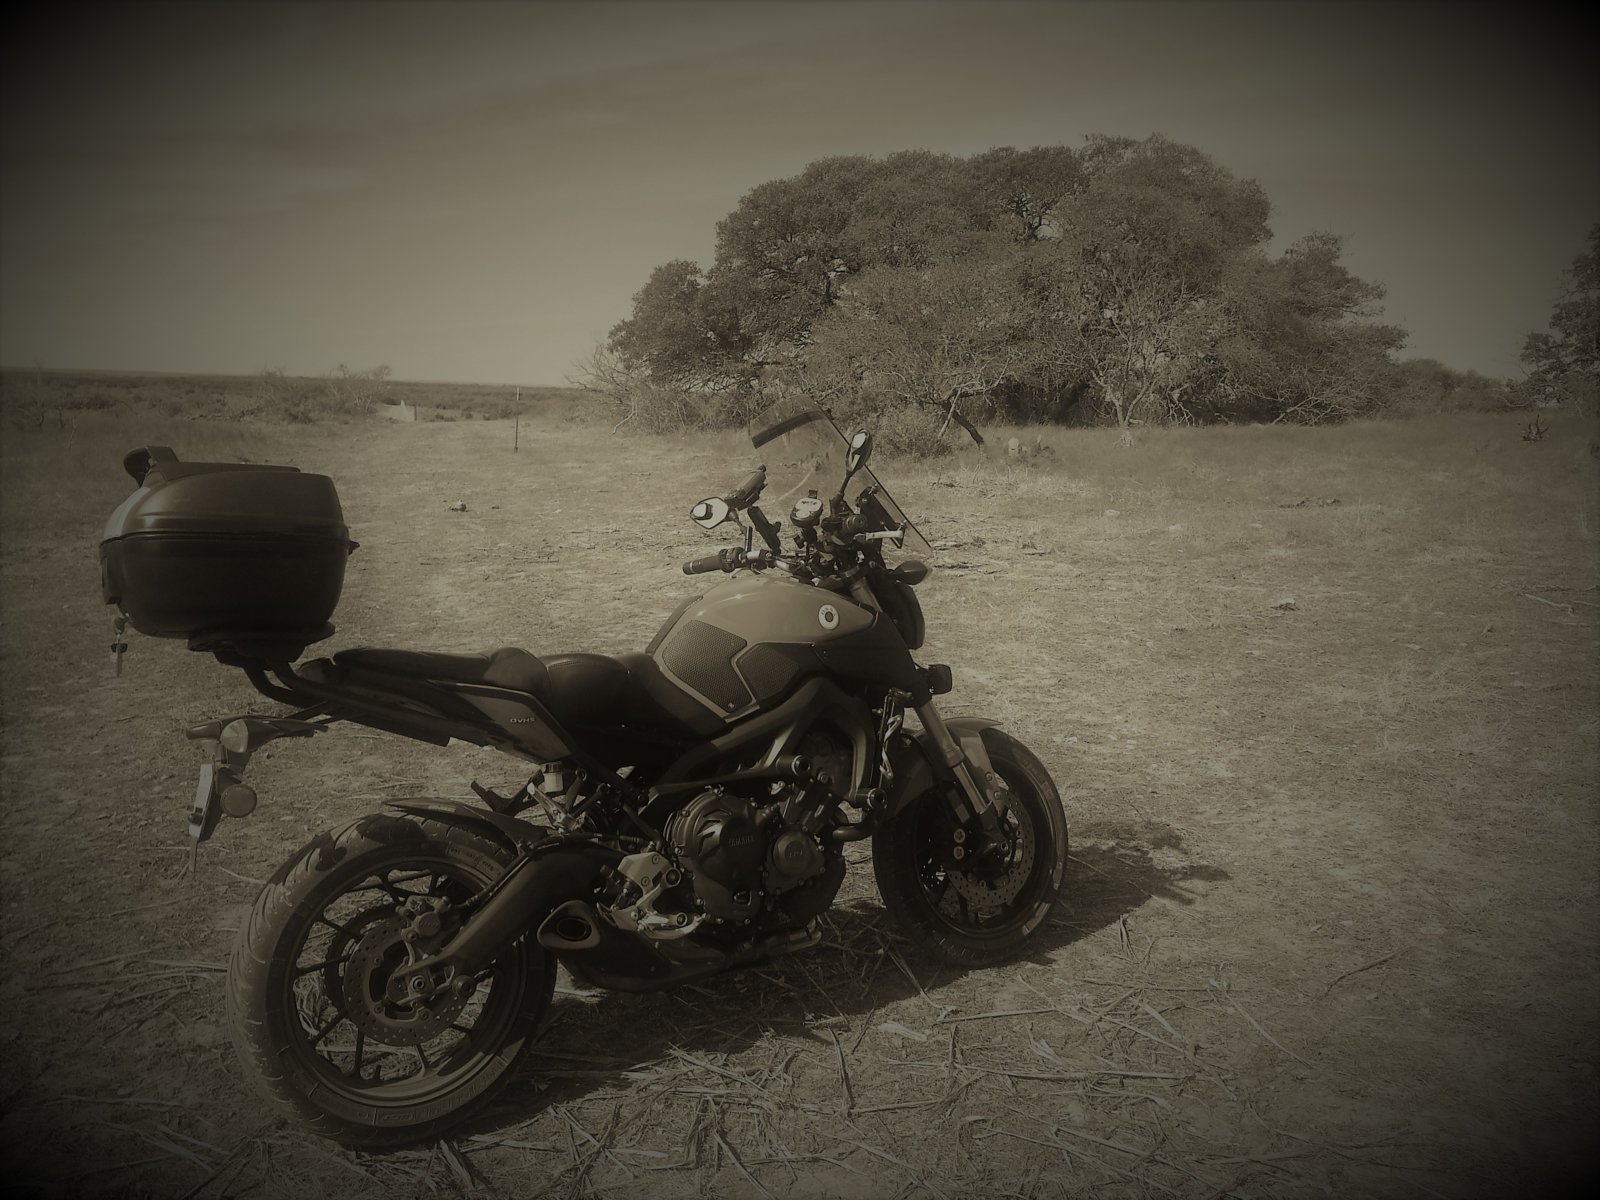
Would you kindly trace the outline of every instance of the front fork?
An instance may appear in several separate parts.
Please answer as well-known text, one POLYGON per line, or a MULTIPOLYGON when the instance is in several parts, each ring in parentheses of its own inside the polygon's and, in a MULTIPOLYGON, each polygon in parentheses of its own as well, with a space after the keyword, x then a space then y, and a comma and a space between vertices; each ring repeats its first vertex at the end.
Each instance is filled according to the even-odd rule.
MULTIPOLYGON (((965 730, 958 736, 950 731, 932 698, 917 707, 917 715, 930 740, 961 789, 952 796, 952 808, 958 821, 965 826, 976 821, 986 843, 998 842, 1003 835, 999 825, 1011 796, 989 760, 989 750, 984 744, 981 730, 965 730)), ((963 848, 959 844, 954 852, 958 859, 963 858, 963 848)))
MULTIPOLYGON (((944 673, 944 686, 930 689, 925 701, 913 707, 946 768, 953 774, 960 790, 952 797, 952 810, 961 826, 978 825, 978 850, 1004 841, 1000 824, 1009 803, 1009 792, 993 768, 979 729, 963 730, 959 736, 951 732, 933 701, 933 693, 949 691, 949 667, 926 668, 944 673)), ((885 784, 892 782, 892 773, 888 768, 888 737, 891 723, 897 731, 903 703, 913 698, 908 693, 892 691, 886 705, 879 743, 883 746, 885 784)), ((864 606, 881 613, 881 605, 867 580, 859 575, 850 582, 850 594, 864 606)), ((962 858, 967 852, 958 844, 955 857, 962 858)))

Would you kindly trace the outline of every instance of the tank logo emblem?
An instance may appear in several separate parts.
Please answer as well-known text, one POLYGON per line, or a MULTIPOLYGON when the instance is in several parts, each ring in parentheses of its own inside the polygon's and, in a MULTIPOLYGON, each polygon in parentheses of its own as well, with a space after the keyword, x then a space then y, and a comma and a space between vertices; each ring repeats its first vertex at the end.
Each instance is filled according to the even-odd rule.
POLYGON ((824 629, 831 630, 837 627, 839 620, 838 610, 832 604, 825 604, 819 609, 818 616, 819 622, 824 629))

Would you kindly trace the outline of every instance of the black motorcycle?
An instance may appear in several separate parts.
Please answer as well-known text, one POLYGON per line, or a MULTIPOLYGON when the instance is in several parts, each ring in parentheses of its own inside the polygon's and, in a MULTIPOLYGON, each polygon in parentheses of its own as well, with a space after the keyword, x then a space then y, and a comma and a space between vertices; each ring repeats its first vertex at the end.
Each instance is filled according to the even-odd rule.
POLYGON ((821 409, 792 401, 769 410, 751 431, 765 465, 725 496, 700 501, 690 515, 705 530, 735 521, 743 542, 684 564, 685 574, 727 576, 678 606, 642 653, 537 655, 512 646, 477 655, 359 647, 295 665, 309 645, 329 636, 351 543, 331 480, 284 467, 182 462, 164 446, 132 451, 124 462, 139 487, 112 516, 101 549, 103 595, 117 610, 119 670, 124 620, 148 635, 178 637, 245 673, 258 692, 297 711, 216 719, 187 731, 209 749, 189 816, 196 847, 226 817, 247 817, 257 796, 243 780, 251 755, 274 739, 313 736, 341 720, 442 746, 452 739, 497 749, 529 763, 528 780, 511 796, 472 783, 483 804, 408 799, 315 838, 271 876, 240 933, 226 976, 229 1025, 244 1064, 266 1094, 312 1131, 354 1146, 395 1146, 434 1137, 490 1102, 539 1034, 560 962, 581 982, 627 992, 661 988, 812 945, 845 876, 844 844, 870 838, 875 879, 885 907, 914 942, 950 963, 976 968, 1017 956, 1049 915, 1061 891, 1069 841, 1058 790, 1037 758, 990 719, 943 719, 934 699, 952 688, 950 668, 914 662, 926 631, 915 589, 929 571, 916 557, 889 564, 884 551, 928 546, 868 466, 871 435, 845 437, 821 409), (758 507, 763 496, 787 508, 788 532, 758 507))

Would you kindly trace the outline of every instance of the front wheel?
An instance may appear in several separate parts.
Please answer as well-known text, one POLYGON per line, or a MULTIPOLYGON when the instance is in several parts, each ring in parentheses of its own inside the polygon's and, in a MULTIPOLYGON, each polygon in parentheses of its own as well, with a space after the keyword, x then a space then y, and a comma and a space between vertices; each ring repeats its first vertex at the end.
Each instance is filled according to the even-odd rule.
POLYGON ((1068 829, 1058 792, 1046 769, 1024 745, 995 728, 982 734, 993 767, 1011 793, 1001 832, 1001 843, 978 857, 956 859, 958 822, 937 785, 912 803, 872 840, 874 873, 885 908, 904 931, 925 950, 961 968, 988 966, 1019 955, 1037 933, 1059 898, 1068 854, 1068 829))
POLYGON ((411 1144, 436 1135, 482 1107, 509 1081, 522 1053, 530 1046, 554 989, 555 963, 530 937, 516 941, 468 991, 450 992, 422 1002, 395 1002, 387 985, 395 969, 436 948, 453 930, 456 909, 501 875, 511 859, 506 849, 465 829, 375 814, 313 841, 274 875, 255 903, 230 959, 226 994, 230 1030, 241 1059, 260 1090, 288 1115, 313 1132, 353 1146, 380 1148, 411 1144))

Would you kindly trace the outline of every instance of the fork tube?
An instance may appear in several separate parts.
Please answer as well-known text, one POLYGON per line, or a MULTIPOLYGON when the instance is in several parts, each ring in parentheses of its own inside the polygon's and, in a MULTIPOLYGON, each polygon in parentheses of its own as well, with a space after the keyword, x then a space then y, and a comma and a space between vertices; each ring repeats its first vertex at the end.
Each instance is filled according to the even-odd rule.
POLYGON ((923 726, 937 748, 945 764, 952 772, 960 785, 966 803, 958 806, 956 815, 963 821, 970 820, 975 813, 985 832, 993 832, 997 827, 995 809, 984 789, 979 786, 964 752, 948 728, 931 697, 927 702, 916 706, 916 711, 923 726))

